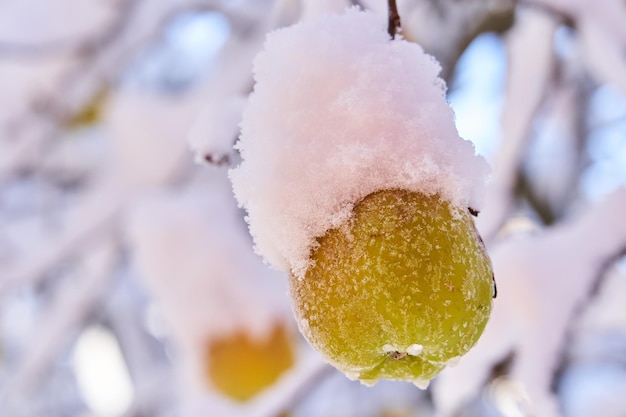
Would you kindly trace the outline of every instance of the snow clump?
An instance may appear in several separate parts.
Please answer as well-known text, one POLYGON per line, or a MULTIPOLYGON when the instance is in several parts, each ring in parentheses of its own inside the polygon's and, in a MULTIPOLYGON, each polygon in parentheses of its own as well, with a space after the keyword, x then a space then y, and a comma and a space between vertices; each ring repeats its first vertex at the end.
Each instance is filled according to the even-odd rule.
POLYGON ((430 195, 437 194, 463 208, 480 209, 484 184, 489 169, 484 159, 475 155, 473 144, 460 138, 454 123, 454 113, 445 100, 445 82, 438 77, 440 66, 416 44, 400 39, 390 40, 384 17, 352 8, 342 15, 328 15, 269 33, 263 50, 254 61, 255 86, 243 114, 241 135, 236 147, 241 151, 242 163, 230 173, 234 191, 239 203, 247 210, 249 227, 258 252, 273 266, 302 278, 310 262, 309 256, 319 237, 349 218, 355 204, 370 193, 391 188, 405 189, 430 195))

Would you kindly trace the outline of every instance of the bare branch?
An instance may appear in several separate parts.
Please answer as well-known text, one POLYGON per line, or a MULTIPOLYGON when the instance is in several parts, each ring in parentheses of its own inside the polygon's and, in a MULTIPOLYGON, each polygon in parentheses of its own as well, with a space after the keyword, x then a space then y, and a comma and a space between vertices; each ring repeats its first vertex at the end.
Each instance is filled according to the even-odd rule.
POLYGON ((391 38, 394 39, 396 34, 401 31, 401 23, 399 14, 397 9, 396 0, 389 0, 389 11, 388 28, 388 32, 391 38))

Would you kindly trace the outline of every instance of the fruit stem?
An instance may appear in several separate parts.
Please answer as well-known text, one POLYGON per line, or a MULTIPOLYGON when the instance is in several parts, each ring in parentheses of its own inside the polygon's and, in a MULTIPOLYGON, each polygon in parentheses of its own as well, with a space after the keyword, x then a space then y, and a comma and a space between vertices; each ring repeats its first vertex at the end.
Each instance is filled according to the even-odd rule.
POLYGON ((401 30, 401 22, 399 14, 397 9, 396 0, 388 0, 389 8, 388 32, 391 38, 391 39, 395 39, 395 35, 401 30))

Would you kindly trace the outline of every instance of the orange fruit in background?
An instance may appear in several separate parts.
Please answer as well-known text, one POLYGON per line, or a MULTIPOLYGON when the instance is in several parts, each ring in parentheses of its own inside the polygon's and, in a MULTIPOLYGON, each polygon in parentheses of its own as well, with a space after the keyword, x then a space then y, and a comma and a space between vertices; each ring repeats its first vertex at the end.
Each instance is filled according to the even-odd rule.
POLYGON ((248 400, 263 390, 273 385, 284 372, 293 366, 295 359, 295 342, 292 335, 285 325, 278 324, 263 338, 254 338, 241 330, 222 338, 211 341, 207 347, 206 366, 206 373, 212 386, 225 395, 235 400, 242 401, 248 400))

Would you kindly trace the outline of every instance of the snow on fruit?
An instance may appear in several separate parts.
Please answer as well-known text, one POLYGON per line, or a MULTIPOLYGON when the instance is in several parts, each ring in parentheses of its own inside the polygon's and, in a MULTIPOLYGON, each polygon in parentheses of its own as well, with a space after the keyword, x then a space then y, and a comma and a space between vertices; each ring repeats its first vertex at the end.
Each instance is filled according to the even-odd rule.
POLYGON ((370 384, 381 378, 408 380, 422 387, 446 366, 468 351, 477 341, 487 322, 495 289, 490 261, 469 213, 479 210, 488 167, 483 158, 475 155, 473 145, 458 136, 452 111, 445 100, 445 84, 438 76, 441 67, 417 45, 400 39, 390 40, 383 17, 352 8, 342 15, 328 15, 271 33, 254 63, 255 86, 243 115, 238 146, 243 162, 230 173, 237 200, 248 211, 248 223, 258 252, 272 265, 289 273, 293 308, 303 334, 326 359, 349 377, 370 384))

